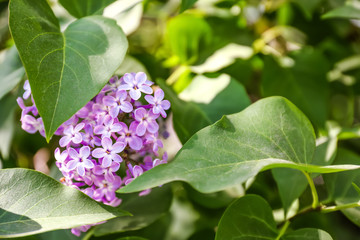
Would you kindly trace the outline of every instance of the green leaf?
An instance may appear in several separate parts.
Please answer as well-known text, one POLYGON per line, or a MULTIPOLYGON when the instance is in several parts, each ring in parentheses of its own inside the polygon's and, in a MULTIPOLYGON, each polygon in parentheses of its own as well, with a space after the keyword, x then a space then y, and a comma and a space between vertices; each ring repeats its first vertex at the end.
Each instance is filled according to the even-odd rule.
POLYGON ((0 100, 17 85, 22 79, 25 74, 25 70, 23 67, 16 48, 14 45, 13 47, 7 50, 4 61, 0 64, 0 100))
POLYGON ((148 240, 145 238, 139 237, 133 236, 135 237, 126 237, 115 239, 118 240, 148 240))
POLYGON ((146 227, 154 222, 168 211, 170 207, 172 200, 172 195, 170 186, 165 186, 153 189, 149 195, 143 196, 138 196, 138 194, 128 194, 119 197, 122 199, 121 208, 131 213, 133 216, 122 217, 113 219, 104 224, 95 227, 94 232, 94 236, 101 236, 114 233, 137 230, 146 227))
POLYGON ((302 10, 303 11, 305 16, 307 19, 311 19, 312 17, 312 15, 317 6, 319 5, 322 0, 290 0, 293 2, 299 5, 302 10))
POLYGON ((72 15, 77 18, 80 18, 91 15, 101 15, 105 7, 116 1, 117 0, 79 0, 75 1, 71 0, 59 0, 59 3, 72 15))
POLYGON ((331 240, 333 239, 330 234, 320 229, 304 228, 306 229, 300 229, 285 235, 282 239, 285 240, 305 240, 303 239, 310 240, 331 240))
POLYGON ((15 108, 17 105, 15 97, 11 95, 7 95, 2 99, 0 101, 0 107, 1 111, 0 118, 0 155, 6 160, 9 156, 10 149, 14 132, 15 125, 14 122, 14 112, 15 108))
MULTIPOLYGON (((337 205, 342 205, 350 203, 354 203, 359 201, 359 194, 355 188, 353 187, 353 183, 360 186, 360 170, 356 170, 343 173, 335 173, 324 176, 325 184, 329 194, 329 197, 336 202, 337 205)), ((339 164, 360 164, 360 159, 359 155, 345 149, 339 148, 336 159, 335 159, 334 163, 339 164)), ((360 207, 341 210, 348 218, 358 226, 360 226, 360 207)))
POLYGON ((76 227, 82 225, 95 223, 116 217, 130 215, 122 210, 103 205, 97 202, 81 192, 73 188, 65 186, 53 179, 39 172, 27 169, 5 169, 0 171, 0 237, 13 237, 24 236, 59 229, 76 227))
POLYGON ((348 5, 344 5, 346 6, 339 7, 332 10, 323 15, 322 16, 323 19, 337 18, 356 19, 360 19, 360 9, 355 7, 356 6, 348 5))
POLYGON ((144 173, 119 191, 124 192, 134 192, 157 186, 169 182, 179 180, 188 182, 198 191, 207 193, 221 190, 236 184, 244 182, 250 178, 256 176, 258 172, 277 167, 287 167, 312 172, 326 173, 358 168, 359 166, 346 165, 332 166, 317 166, 309 164, 315 149, 315 138, 313 129, 308 119, 289 101, 281 97, 271 97, 259 101, 251 105, 242 112, 224 117, 214 124, 201 130, 194 135, 186 143, 178 153, 173 161, 168 164, 158 166, 144 173))
MULTIPOLYGON (((279 168, 275 169, 272 169, 272 173, 277 184, 279 192, 283 205, 285 212, 287 211, 293 202, 295 200, 300 197, 305 190, 308 185, 308 181, 302 172, 298 170, 294 169, 286 169, 279 168)), ((311 162, 313 164, 324 166, 329 165, 334 161, 336 151, 336 147, 337 139, 330 138, 318 145, 315 150, 314 156, 311 162)))
POLYGON ((233 203, 226 209, 219 223, 218 230, 217 229, 215 240, 229 239, 275 239, 278 235, 275 221, 272 214, 272 210, 268 203, 262 198, 256 195, 246 195, 233 203))
POLYGON ((12 0, 9 7, 10 11, 9 19, 11 32, 27 73, 35 102, 44 123, 47 141, 49 140, 58 127, 74 114, 99 92, 122 62, 128 45, 125 35, 117 25, 115 21, 99 16, 85 17, 70 24, 63 34, 61 33, 58 21, 45 0, 38 0, 35 5, 32 0, 12 0), (73 101, 75 95, 77 101, 73 101))
MULTIPOLYGON (((233 203, 226 209, 219 223, 218 230, 217 229, 215 240, 230 239, 245 239, 249 240, 262 239, 279 239, 279 232, 276 225, 270 205, 262 198, 256 195, 246 195, 233 203)), ((309 240, 332 240, 330 235, 324 231, 319 229, 312 229, 300 229, 289 233, 283 236, 281 239, 286 240, 308 239, 309 240)))
POLYGON ((182 0, 181 2, 180 9, 180 13, 181 13, 190 8, 198 1, 196 0, 182 0))
POLYGON ((283 67, 270 56, 264 59, 264 70, 262 78, 261 87, 263 96, 267 97, 268 96, 279 95, 287 98, 291 101, 303 111, 315 125, 321 128, 325 128, 325 123, 328 113, 328 104, 329 88, 326 76, 329 69, 329 65, 327 60, 321 53, 310 48, 305 48, 293 54, 294 62, 292 66, 283 67))
POLYGON ((191 64, 195 63, 198 59, 201 50, 209 46, 212 40, 212 31, 208 23, 202 18, 193 15, 187 14, 181 14, 171 19, 168 23, 166 29, 165 43, 168 45, 172 52, 178 59, 180 63, 185 64, 191 64))

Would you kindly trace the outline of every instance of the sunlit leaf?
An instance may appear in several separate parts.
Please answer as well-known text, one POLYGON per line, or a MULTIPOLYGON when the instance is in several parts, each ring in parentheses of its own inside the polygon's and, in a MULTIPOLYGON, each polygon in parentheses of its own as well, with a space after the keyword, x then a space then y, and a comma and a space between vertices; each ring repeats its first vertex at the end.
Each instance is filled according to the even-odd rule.
POLYGON ((32 0, 12 0, 10 4, 10 26, 13 37, 26 70, 30 83, 34 99, 45 126, 46 139, 49 140, 58 127, 75 113, 99 92, 122 62, 128 45, 126 38, 121 29, 116 25, 115 21, 99 16, 91 16, 80 19, 70 24, 63 34, 61 33, 58 21, 49 6, 46 0, 38 0, 35 5, 32 0))
POLYGON ((73 188, 65 186, 53 179, 39 172, 26 169, 5 169, 0 171, 0 237, 14 237, 30 235, 43 232, 59 229, 76 227, 87 224, 91 224, 120 216, 130 215, 125 211, 100 204, 81 192, 73 188))
POLYGON ((352 5, 344 5, 346 6, 339 7, 332 10, 323 15, 322 16, 323 19, 337 18, 356 19, 360 19, 360 9, 352 5))
POLYGON ((168 182, 180 180, 188 182, 196 189, 201 192, 215 192, 245 181, 257 175, 260 171, 277 167, 287 167, 312 172, 326 173, 359 168, 352 165, 322 166, 310 165, 315 148, 315 136, 309 120, 289 101, 281 97, 272 97, 260 100, 239 113, 223 117, 220 121, 199 131, 188 140, 171 163, 158 166, 146 172, 119 191, 122 192, 133 192, 157 186, 168 182))

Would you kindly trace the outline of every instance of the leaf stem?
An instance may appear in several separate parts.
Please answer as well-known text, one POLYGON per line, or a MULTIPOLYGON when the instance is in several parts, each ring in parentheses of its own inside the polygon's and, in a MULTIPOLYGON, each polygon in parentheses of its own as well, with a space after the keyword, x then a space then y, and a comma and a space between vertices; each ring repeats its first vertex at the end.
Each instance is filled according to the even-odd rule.
POLYGON ((342 205, 334 206, 325 207, 325 206, 319 210, 323 213, 327 213, 341 210, 350 208, 359 207, 360 207, 360 201, 358 201, 358 202, 346 204, 342 205))
POLYGON ((318 194, 317 193, 314 183, 312 179, 308 173, 304 171, 302 171, 305 176, 307 179, 312 193, 313 199, 312 208, 315 209, 319 206, 318 194))
POLYGON ((282 228, 281 229, 276 239, 274 240, 280 240, 280 239, 285 233, 287 229, 290 224, 290 221, 286 221, 282 228))

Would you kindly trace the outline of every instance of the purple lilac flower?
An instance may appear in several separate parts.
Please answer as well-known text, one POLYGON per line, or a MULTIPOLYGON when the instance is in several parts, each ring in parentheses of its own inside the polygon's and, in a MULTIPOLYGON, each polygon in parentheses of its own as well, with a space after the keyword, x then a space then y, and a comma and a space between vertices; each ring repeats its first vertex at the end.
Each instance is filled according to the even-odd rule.
POLYGON ((81 143, 82 139, 82 137, 80 131, 81 130, 82 130, 85 125, 84 123, 80 123, 74 127, 75 126, 71 125, 67 126, 64 130, 64 136, 60 139, 59 144, 62 147, 64 147, 70 144, 70 142, 77 144, 81 143))
MULTIPOLYGON (((170 105, 167 100, 163 100, 164 96, 162 90, 157 90, 153 96, 147 95, 154 93, 151 87, 153 83, 149 81, 144 73, 127 73, 120 79, 116 76, 110 79, 109 83, 89 102, 56 130, 55 134, 61 137, 59 142, 60 148, 55 149, 56 164, 64 176, 59 180, 63 184, 78 189, 97 201, 115 207, 121 203, 121 199, 117 198, 115 194, 116 190, 124 186, 143 173, 158 165, 167 162, 167 156, 165 151, 160 161, 159 150, 163 145, 159 136, 163 136, 165 128, 159 126, 164 126, 163 121, 159 116, 166 116, 165 110, 169 109, 170 105), (124 167, 124 176, 119 176, 120 164, 124 159, 126 163, 124 167), (149 104, 145 105, 138 100, 143 93, 149 104)), ((24 91, 23 97, 16 100, 22 110, 21 118, 22 128, 29 133, 34 133, 38 131, 44 136, 44 126, 31 94, 30 86, 27 80, 24 85, 24 91)), ((75 235, 79 235, 96 224, 92 224, 71 229, 75 235)), ((148 194, 152 190, 148 189, 139 194, 139 196, 148 194)))
POLYGON ((136 134, 137 123, 135 122, 131 122, 129 129, 125 123, 120 123, 122 126, 122 130, 120 131, 120 135, 117 140, 119 142, 121 142, 125 144, 126 146, 127 144, 134 150, 139 150, 142 148, 143 144, 143 143, 142 139, 138 136, 136 134))
POLYGON ((122 129, 122 125, 119 123, 114 123, 114 119, 110 116, 105 116, 104 120, 102 125, 97 125, 94 129, 94 133, 96 134, 103 135, 101 136, 102 138, 106 137, 110 137, 111 135, 111 133, 115 133, 120 131, 122 129))
POLYGON ((156 121, 156 120, 159 116, 159 114, 154 114, 151 110, 149 111, 141 107, 141 108, 136 109, 134 113, 135 120, 138 121, 138 124, 136 128, 136 134, 139 136, 143 136, 145 133, 147 131, 151 133, 155 133, 158 131, 159 127, 159 126, 156 121))
POLYGON ((127 73, 123 76, 123 80, 125 83, 119 86, 118 89, 121 90, 130 90, 129 93, 132 99, 137 101, 140 97, 142 92, 146 94, 150 94, 154 93, 147 81, 147 78, 145 73, 141 72, 135 74, 131 73, 127 73))
POLYGON ((25 100, 28 99, 31 94, 31 90, 30 85, 28 80, 27 79, 24 83, 24 87, 23 87, 25 91, 23 95, 23 97, 25 100))
POLYGON ((72 159, 66 165, 69 171, 70 170, 74 170, 76 167, 77 172, 80 176, 84 176, 85 174, 85 168, 90 169, 92 169, 94 166, 93 162, 89 159, 90 153, 90 147, 86 146, 80 147, 79 154, 75 149, 71 148, 69 150, 69 155, 72 159))
POLYGON ((133 107, 131 103, 127 101, 126 100, 128 95, 126 91, 124 90, 118 90, 116 93, 115 97, 111 96, 105 96, 103 99, 104 106, 105 105, 111 107, 110 110, 110 115, 112 118, 116 118, 118 115, 120 111, 120 110, 126 113, 128 113, 132 111, 133 109, 133 107))
POLYGON ((96 158, 103 158, 101 166, 105 168, 111 166, 112 162, 112 160, 119 163, 122 162, 122 158, 117 154, 123 151, 126 145, 122 142, 117 142, 114 144, 112 144, 112 140, 108 137, 103 137, 101 141, 102 147, 104 148, 97 148, 92 152, 92 156, 96 158))
POLYGON ((146 95, 145 98, 146 101, 153 106, 152 111, 154 114, 158 114, 160 113, 165 119, 167 116, 165 110, 168 110, 170 107, 170 102, 167 100, 163 100, 164 96, 164 93, 162 89, 157 89, 154 94, 154 97, 150 95, 146 95))

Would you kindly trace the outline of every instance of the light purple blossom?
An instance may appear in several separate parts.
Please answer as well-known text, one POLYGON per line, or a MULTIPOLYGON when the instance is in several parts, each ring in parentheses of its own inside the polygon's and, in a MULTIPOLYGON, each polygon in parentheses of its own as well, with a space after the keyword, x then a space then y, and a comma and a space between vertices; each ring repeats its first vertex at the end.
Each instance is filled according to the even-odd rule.
POLYGON ((72 170, 76 168, 77 172, 80 176, 84 176, 85 174, 85 168, 90 169, 94 167, 94 166, 93 162, 89 159, 90 153, 90 147, 86 146, 84 146, 80 148, 79 153, 74 149, 73 148, 69 148, 69 156, 73 159, 69 161, 66 165, 66 167, 70 170, 72 170))
POLYGON ((148 81, 147 83, 147 78, 146 74, 142 72, 139 72, 135 74, 131 73, 126 73, 123 77, 124 84, 123 84, 118 87, 119 90, 129 90, 130 97, 134 100, 138 100, 140 97, 142 92, 146 94, 152 94, 153 92, 152 88, 150 86, 148 81))
POLYGON ((152 110, 154 114, 158 114, 160 113, 165 119, 167 116, 165 110, 168 110, 170 107, 170 102, 167 100, 163 100, 164 96, 164 93, 162 89, 157 89, 154 94, 154 97, 150 95, 146 95, 145 98, 146 101, 153 106, 152 110))
POLYGON ((119 170, 120 166, 121 165, 117 162, 112 162, 111 166, 107 167, 104 167, 100 165, 96 165, 93 169, 93 173, 97 175, 104 175, 105 179, 109 182, 111 182, 115 181, 115 178, 114 173, 119 170))
POLYGON ((80 132, 85 125, 84 123, 80 123, 75 126, 75 129, 73 125, 71 125, 67 126, 64 130, 64 136, 60 139, 59 143, 61 147, 65 147, 65 146, 69 145, 70 142, 77 144, 81 143, 82 139, 82 136, 80 132))
POLYGON ((119 142, 121 142, 125 144, 126 146, 127 144, 134 150, 139 150, 142 148, 143 144, 143 143, 142 139, 138 136, 136 134, 137 123, 135 122, 131 122, 129 129, 126 124, 121 122, 120 124, 122 125, 122 130, 120 131, 120 135, 117 140, 119 142))
POLYGON ((94 133, 97 134, 102 135, 102 138, 111 136, 111 133, 115 133, 120 131, 122 129, 122 125, 119 123, 114 123, 114 119, 110 116, 106 116, 104 119, 103 124, 101 125, 97 125, 94 129, 94 133))
POLYGON ((125 147, 125 144, 121 142, 117 142, 114 144, 112 144, 112 140, 108 137, 103 137, 101 141, 102 147, 104 148, 97 148, 92 152, 92 156, 96 158, 103 158, 101 166, 105 168, 111 166, 112 162, 112 160, 119 163, 122 162, 122 158, 116 153, 119 153, 123 151, 125 147))
POLYGON ((136 130, 136 134, 139 136, 143 136, 146 132, 147 131, 151 133, 155 133, 158 131, 159 127, 159 126, 156 121, 156 120, 159 116, 159 114, 155 114, 151 111, 147 111, 147 110, 143 108, 139 108, 135 110, 134 115, 136 121, 138 121, 138 124, 136 130))
POLYGON ((112 201, 116 198, 115 191, 121 186, 122 182, 120 177, 119 176, 115 176, 115 178, 113 182, 108 182, 104 177, 100 176, 94 181, 94 183, 97 187, 97 188, 94 192, 93 198, 98 201, 105 197, 107 201, 112 201))
POLYGON ((132 111, 133 109, 133 107, 131 103, 127 101, 126 100, 128 95, 126 91, 124 90, 118 90, 116 93, 115 97, 111 96, 105 96, 103 99, 103 101, 104 105, 112 107, 110 109, 110 115, 112 118, 116 118, 118 115, 120 111, 120 110, 126 113, 128 113, 132 111))
POLYGON ((24 115, 22 118, 22 129, 29 133, 35 133, 38 131, 43 136, 45 136, 45 134, 43 122, 41 117, 37 118, 37 119, 34 117, 30 115, 24 115))
POLYGON ((23 87, 25 91, 23 95, 24 100, 25 99, 28 99, 31 94, 31 90, 30 85, 28 80, 27 79, 24 83, 24 86, 23 87))

